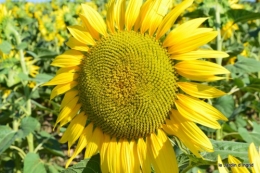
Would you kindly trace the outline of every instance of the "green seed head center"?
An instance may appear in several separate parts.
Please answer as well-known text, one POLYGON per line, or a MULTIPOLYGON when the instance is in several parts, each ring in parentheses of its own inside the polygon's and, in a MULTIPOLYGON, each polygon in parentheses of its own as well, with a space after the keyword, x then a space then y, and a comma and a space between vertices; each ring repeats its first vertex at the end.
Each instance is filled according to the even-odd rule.
POLYGON ((78 84, 79 95, 83 111, 85 111, 91 121, 109 135, 119 138, 136 139, 140 137, 144 137, 149 134, 156 131, 166 119, 171 108, 174 102, 176 88, 175 75, 172 64, 166 51, 157 40, 147 35, 143 35, 135 32, 125 32, 127 31, 114 34, 100 40, 89 52, 84 59, 82 63, 78 84))

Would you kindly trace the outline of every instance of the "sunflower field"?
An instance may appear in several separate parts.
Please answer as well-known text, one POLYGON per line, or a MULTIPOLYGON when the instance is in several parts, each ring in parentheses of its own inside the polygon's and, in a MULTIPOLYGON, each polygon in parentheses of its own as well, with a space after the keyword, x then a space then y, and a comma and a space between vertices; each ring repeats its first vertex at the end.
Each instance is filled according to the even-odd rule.
POLYGON ((0 173, 168 173, 251 173, 260 173, 260 0, 73 0, 55 0, 40 2, 30 2, 23 0, 0 0, 0 173))

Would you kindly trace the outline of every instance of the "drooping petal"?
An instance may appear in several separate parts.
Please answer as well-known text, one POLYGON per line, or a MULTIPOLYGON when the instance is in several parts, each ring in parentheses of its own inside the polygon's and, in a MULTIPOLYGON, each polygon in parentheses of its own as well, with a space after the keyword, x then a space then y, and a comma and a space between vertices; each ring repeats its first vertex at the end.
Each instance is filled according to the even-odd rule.
POLYGON ((95 41, 94 40, 89 32, 86 32, 86 31, 83 27, 75 25, 76 26, 69 26, 67 27, 73 37, 80 42, 85 44, 88 45, 95 45, 95 41))
POLYGON ((250 163, 254 165, 252 168, 251 167, 253 173, 259 173, 260 171, 260 150, 259 152, 259 153, 258 153, 254 144, 255 143, 251 143, 249 147, 248 155, 250 163))
POLYGON ((201 98, 214 98, 219 97, 224 95, 226 94, 222 91, 215 88, 214 87, 201 84, 197 83, 189 82, 177 82, 178 86, 185 92, 190 95, 194 97, 201 98))
POLYGON ((169 57, 176 60, 194 60, 204 58, 224 58, 230 56, 226 53, 221 51, 209 50, 196 50, 198 51, 193 51, 181 54, 174 54, 169 57))
POLYGON ((121 146, 121 160, 122 168, 122 172, 127 173, 132 173, 132 169, 133 159, 131 152, 132 153, 129 142, 127 141, 129 140, 123 139, 125 140, 120 140, 121 146))
POLYGON ((158 134, 151 133, 147 138, 148 154, 149 152, 150 156, 155 172, 160 172, 167 173, 178 172, 178 167, 174 151, 172 146, 168 138, 165 134, 161 129, 158 129, 158 134))
POLYGON ((207 43, 212 40, 216 37, 218 33, 216 31, 212 31, 210 32, 206 32, 194 35, 190 37, 184 39, 180 41, 168 48, 168 53, 171 54, 180 54, 185 53, 196 50, 201 46, 205 45, 207 43))
POLYGON ((205 61, 199 60, 193 60, 189 61, 183 61, 176 64, 175 67, 176 71, 181 75, 192 80, 201 81, 209 81, 222 79, 223 77, 214 76, 214 75, 223 74, 229 74, 230 72, 225 68, 217 64, 205 61))
POLYGON ((66 168, 67 168, 73 159, 87 146, 89 136, 93 135, 92 134, 93 129, 93 125, 91 122, 83 131, 77 144, 77 146, 73 154, 67 162, 66 164, 66 168))
POLYGON ((59 127, 62 127, 63 126, 72 120, 77 114, 82 106, 82 104, 80 103, 78 104, 74 107, 74 108, 65 118, 60 121, 59 127))
POLYGON ((91 138, 90 139, 88 143, 88 145, 86 149, 84 158, 89 158, 91 157, 99 151, 101 150, 101 143, 103 138, 103 134, 102 130, 98 127, 96 127, 91 138))
POLYGON ((77 96, 75 97, 71 100, 70 99, 70 103, 69 101, 68 104, 64 106, 64 107, 60 113, 56 121, 56 122, 55 126, 63 119, 68 117, 71 112, 72 112, 76 105, 79 99, 79 97, 77 96))
POLYGON ((211 128, 216 129, 220 128, 220 126, 217 120, 226 120, 227 122, 227 118, 219 111, 210 105, 198 99, 187 96, 182 94, 178 94, 177 96, 178 100, 175 101, 175 104, 178 110, 182 116, 189 120, 211 128))
POLYGON ((114 15, 115 23, 118 29, 118 30, 122 30, 124 29, 125 21, 125 11, 126 1, 124 0, 117 0, 117 2, 115 4, 114 11, 114 15))
POLYGON ((136 140, 131 140, 130 143, 130 148, 132 152, 131 151, 132 157, 132 167, 131 165, 132 170, 130 171, 135 172, 140 172, 140 164, 137 151, 137 145, 136 140))
POLYGON ((48 82, 44 84, 43 85, 43 86, 50 85, 57 85, 70 83, 76 79, 77 79, 79 75, 76 73, 62 73, 55 76, 55 77, 48 82))
POLYGON ((193 0, 186 0, 176 6, 172 11, 171 9, 171 13, 170 11, 163 20, 158 28, 156 36, 156 39, 158 39, 163 35, 171 28, 175 21, 181 13, 193 3, 193 0))
POLYGON ((241 167, 243 166, 239 167, 237 165, 241 164, 241 162, 236 158, 230 155, 228 155, 228 163, 236 166, 232 166, 231 167, 232 172, 237 173, 250 173, 247 169, 246 167, 241 167))
POLYGON ((69 141, 69 148, 73 145, 80 136, 82 132, 83 131, 87 120, 87 116, 83 113, 80 113, 73 119, 68 127, 62 137, 59 141, 60 143, 64 143, 68 141, 69 141))
POLYGON ((222 160, 219 154, 218 157, 218 169, 220 173, 228 173, 227 169, 224 167, 222 160))
POLYGON ((57 96, 66 92, 75 87, 78 83, 79 82, 73 81, 72 82, 65 84, 58 85, 55 87, 53 89, 51 93, 50 100, 57 96))
POLYGON ((67 40, 66 45, 70 47, 72 49, 80 51, 87 52, 89 51, 89 48, 86 44, 79 41, 73 37, 70 37, 68 41, 67 40))
POLYGON ((80 51, 74 50, 68 50, 61 55, 57 56, 51 64, 51 65, 59 67, 69 67, 76 66, 80 64, 82 59, 84 58, 84 53, 83 55, 80 51))
POLYGON ((101 171, 105 173, 108 172, 109 172, 108 165, 107 150, 110 140, 110 136, 106 134, 103 134, 102 144, 100 153, 101 171))
POLYGON ((98 12, 93 9, 93 8, 86 4, 82 4, 82 8, 84 13, 84 15, 92 28, 94 28, 96 31, 105 36, 107 35, 106 25, 103 19, 98 12))
POLYGON ((141 168, 144 173, 148 172, 150 173, 151 171, 151 163, 150 158, 148 154, 147 147, 147 143, 142 139, 144 138, 139 138, 138 140, 137 147, 138 151, 138 155, 140 163, 141 168))
POLYGON ((78 95, 78 91, 76 90, 70 90, 72 91, 68 91, 65 95, 61 103, 60 109, 61 109, 65 106, 78 95))
POLYGON ((202 157, 201 156, 198 152, 204 151, 211 152, 213 151, 213 147, 209 139, 208 138, 195 123, 186 119, 176 110, 172 110, 170 116, 170 120, 166 118, 166 124, 163 124, 163 129, 168 134, 177 136, 184 144, 184 145, 188 147, 192 153, 198 157, 202 157))
POLYGON ((107 156, 108 168, 109 172, 117 173, 118 167, 117 169, 118 165, 120 168, 120 160, 123 158, 118 157, 120 152, 121 151, 117 149, 121 149, 117 147, 117 141, 115 137, 111 139, 107 147, 107 154, 106 158, 107 156))
POLYGON ((126 30, 127 29, 129 31, 131 30, 135 23, 139 14, 142 3, 142 1, 138 0, 130 0, 128 4, 128 6, 126 10, 125 19, 126 30))
POLYGON ((186 38, 190 37, 194 32, 207 18, 197 18, 184 23, 177 27, 169 33, 163 42, 163 47, 169 47, 177 43, 186 38))

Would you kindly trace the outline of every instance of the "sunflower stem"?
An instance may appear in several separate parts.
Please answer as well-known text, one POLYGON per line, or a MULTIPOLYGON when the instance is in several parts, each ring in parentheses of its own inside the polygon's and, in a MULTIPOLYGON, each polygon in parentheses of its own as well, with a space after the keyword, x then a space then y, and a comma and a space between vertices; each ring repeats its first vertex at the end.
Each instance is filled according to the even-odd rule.
MULTIPOLYGON (((26 100, 26 114, 27 116, 31 116, 31 107, 30 92, 28 87, 27 86, 27 81, 23 82, 21 83, 23 83, 26 100)), ((22 41, 20 35, 16 29, 10 24, 7 26, 8 32, 9 30, 10 35, 13 35, 16 41, 16 44, 19 45, 23 42, 22 41)), ((24 56, 24 52, 23 49, 19 49, 19 54, 21 67, 23 72, 27 77, 29 75, 28 70, 27 70, 24 56)), ((29 152, 33 152, 34 150, 33 136, 31 132, 27 137, 28 146, 29 150, 29 152)))
MULTIPOLYGON (((218 0, 216 0, 215 16, 216 18, 216 25, 217 33, 218 31, 216 46, 217 44, 217 50, 220 51, 222 50, 222 45, 221 30, 221 24, 220 13, 220 9, 218 0)), ((216 58, 216 60, 217 64, 222 65, 222 58, 216 58)))

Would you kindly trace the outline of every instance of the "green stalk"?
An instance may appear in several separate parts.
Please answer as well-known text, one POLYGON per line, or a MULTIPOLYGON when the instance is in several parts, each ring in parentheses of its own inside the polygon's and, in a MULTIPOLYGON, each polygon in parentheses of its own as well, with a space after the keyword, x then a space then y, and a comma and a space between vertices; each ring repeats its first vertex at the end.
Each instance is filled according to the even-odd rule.
MULTIPOLYGON (((31 107, 30 92, 28 87, 27 86, 27 81, 23 82, 24 90, 26 98, 26 112, 27 116, 31 116, 31 107)), ((19 45, 22 43, 20 35, 16 29, 10 24, 6 28, 10 34, 13 35, 16 41, 16 44, 19 45)), ((24 57, 24 53, 23 49, 19 49, 20 65, 21 63, 22 70, 24 74, 28 76, 29 73, 26 67, 25 59, 24 57)), ((33 135, 30 133, 27 137, 28 146, 29 148, 29 152, 33 152, 34 150, 33 135)))
MULTIPOLYGON (((222 50, 222 45, 221 30, 221 24, 220 13, 220 9, 219 5, 218 0, 216 0, 216 5, 217 3, 215 11, 216 23, 216 28, 218 33, 217 38, 217 43, 216 41, 217 46, 217 50, 220 51, 222 50)), ((216 60, 217 64, 222 65, 222 58, 216 58, 216 60)))

